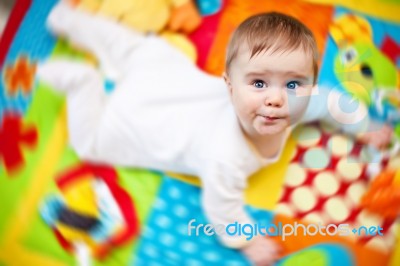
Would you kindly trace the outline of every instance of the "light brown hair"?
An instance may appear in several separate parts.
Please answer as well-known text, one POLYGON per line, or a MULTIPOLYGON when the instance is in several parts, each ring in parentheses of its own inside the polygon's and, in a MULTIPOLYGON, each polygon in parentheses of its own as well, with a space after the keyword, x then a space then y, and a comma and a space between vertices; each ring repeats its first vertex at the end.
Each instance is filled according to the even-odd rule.
POLYGON ((315 39, 311 31, 302 23, 298 20, 290 16, 274 12, 255 15, 249 18, 240 24, 233 34, 228 45, 225 68, 228 75, 231 64, 236 57, 243 44, 247 44, 251 51, 251 58, 259 53, 268 51, 273 48, 272 53, 282 51, 288 51, 295 50, 300 47, 306 52, 311 54, 313 62, 314 79, 313 83, 315 84, 318 71, 318 51, 315 39))

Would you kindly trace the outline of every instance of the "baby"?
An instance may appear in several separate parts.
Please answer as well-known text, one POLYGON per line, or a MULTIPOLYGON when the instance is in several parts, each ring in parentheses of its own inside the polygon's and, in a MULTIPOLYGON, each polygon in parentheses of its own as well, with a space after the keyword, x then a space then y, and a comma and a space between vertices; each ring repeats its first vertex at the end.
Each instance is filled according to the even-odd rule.
MULTIPOLYGON (((52 32, 93 53, 99 59, 100 69, 83 62, 60 59, 46 62, 37 69, 39 78, 67 96, 69 143, 82 159, 121 166, 150 168, 165 171, 172 171, 199 176, 202 183, 202 206, 211 224, 254 223, 244 209, 244 193, 248 177, 261 168, 278 160, 289 134, 294 125, 319 119, 327 120, 349 134, 365 131, 369 123, 366 107, 361 106, 353 113, 343 112, 338 103, 340 94, 315 87, 318 68, 316 43, 310 30, 294 18, 278 13, 259 14, 244 21, 235 32, 229 44, 224 78, 214 77, 203 72, 179 51, 156 36, 139 34, 105 18, 95 16, 76 10, 61 2, 51 12, 48 19, 48 26, 52 32), (105 78, 113 80, 116 88, 108 95, 103 88, 105 78)), ((219 240, 226 246, 239 249, 256 265, 269 265, 279 257, 279 247, 267 237, 255 237, 249 242, 242 236, 222 235, 219 240)), ((391 130, 387 127, 382 127, 378 130, 363 134, 362 140, 378 147, 384 147, 390 140, 391 130)))

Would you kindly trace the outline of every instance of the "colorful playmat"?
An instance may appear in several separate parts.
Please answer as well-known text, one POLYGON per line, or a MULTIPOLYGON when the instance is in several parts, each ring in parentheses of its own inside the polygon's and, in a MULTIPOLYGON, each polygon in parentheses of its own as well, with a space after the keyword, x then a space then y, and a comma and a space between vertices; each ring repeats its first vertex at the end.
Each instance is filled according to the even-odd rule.
MULTIPOLYGON (((67 142, 65 99, 34 79, 37 62, 61 54, 90 61, 91 57, 74 49, 62 40, 55 39, 45 28, 45 18, 57 0, 18 0, 0 41, 0 205, 0 265, 76 265, 75 249, 78 242, 85 242, 93 253, 93 265, 251 265, 239 252, 222 247, 215 238, 202 233, 198 236, 188 235, 188 222, 193 219, 198 223, 208 223, 200 205, 200 190, 198 178, 172 173, 162 173, 145 169, 129 169, 110 166, 102 166, 81 162, 67 142)), ((289 141, 279 162, 262 170, 252 177, 246 194, 247 210, 261 224, 292 224, 296 223, 349 224, 349 230, 378 225, 383 228, 383 236, 373 236, 351 231, 348 236, 290 236, 284 242, 280 236, 273 237, 285 248, 278 265, 400 265, 400 244, 395 220, 369 212, 360 205, 360 199, 370 185, 364 147, 353 140, 334 131, 327 125, 313 124, 299 127, 289 141)), ((204 14, 201 26, 188 36, 197 49, 197 66, 217 76, 223 72, 225 50, 230 34, 239 23, 249 16, 260 12, 277 11, 295 16, 307 25, 315 34, 321 56, 319 84, 343 91, 354 91, 354 83, 382 88, 400 89, 400 4, 396 1, 284 0, 246 1, 242 0, 204 1, 198 0, 198 5, 204 14), (206 9, 215 4, 216 8, 206 9)), ((390 114, 398 102, 389 101, 383 105, 384 117, 396 126, 399 121, 390 114)), ((383 167, 400 169, 400 157, 393 156, 379 163, 383 167)), ((371 114, 380 115, 372 103, 371 114)))

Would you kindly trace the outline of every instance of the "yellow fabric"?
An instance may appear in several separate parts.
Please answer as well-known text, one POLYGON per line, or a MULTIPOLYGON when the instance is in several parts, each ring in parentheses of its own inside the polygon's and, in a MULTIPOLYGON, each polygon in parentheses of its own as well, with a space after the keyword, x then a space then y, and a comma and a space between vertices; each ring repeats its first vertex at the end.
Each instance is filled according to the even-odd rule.
POLYGON ((370 25, 367 20, 360 16, 356 16, 352 14, 346 14, 335 19, 330 26, 329 32, 336 44, 340 47, 344 44, 351 43, 355 41, 367 43, 372 43, 372 30, 370 25))
POLYGON ((79 1, 77 5, 79 9, 80 9, 92 12, 92 13, 96 12, 99 8, 103 0, 80 0, 82 1, 77 0, 79 1))
POLYGON ((393 185, 395 186, 399 186, 400 188, 400 171, 397 171, 394 178, 393 185))
POLYGON ((12 245, 2 247, 0 254, 0 258, 1 262, 8 266, 34 265, 47 266, 68 266, 69 264, 65 262, 58 260, 53 257, 49 255, 44 257, 42 253, 33 252, 22 245, 18 245, 16 242, 12 245))
POLYGON ((388 20, 396 22, 400 22, 400 3, 395 4, 394 1, 370 0, 303 0, 303 1, 312 3, 332 5, 338 5, 355 10, 374 16, 388 20))
POLYGON ((173 8, 182 6, 192 0, 139 0, 135 1, 117 0, 80 0, 78 7, 83 10, 103 15, 117 21, 126 26, 140 32, 161 32, 161 35, 171 44, 181 50, 195 63, 197 59, 197 51, 193 44, 184 35, 167 31, 162 31, 166 26, 171 17, 173 8))
MULTIPOLYGON (((136 4, 134 1, 118 0, 112 0, 114 1, 103 0, 101 4, 99 6, 98 12, 102 14, 116 19, 119 20, 121 17, 126 11, 131 9, 138 5, 136 0, 136 4)), ((85 2, 86 0, 82 1, 85 2)))
POLYGON ((170 17, 172 8, 181 6, 192 0, 138 0, 134 1, 118 0, 81 0, 79 4, 79 8, 93 12, 95 12, 114 19, 129 27, 142 32, 159 32, 165 27, 170 17))
MULTIPOLYGON (((397 244, 393 253, 391 261, 390 266, 396 266, 400 265, 400 241, 399 243, 400 237, 400 227, 398 223, 396 232, 397 238, 397 244)), ((400 171, 397 171, 395 177, 394 181, 394 185, 400 185, 400 171)))
MULTIPOLYGON (((167 0, 147 0, 145 1, 132 1, 132 6, 126 9, 122 15, 120 20, 123 24, 143 32, 149 32, 147 31, 157 32, 163 29, 167 23, 170 16, 170 7, 167 0)), ((115 5, 114 0, 105 1, 111 3, 111 5, 115 5)), ((103 10, 105 10, 103 6, 103 10)))
MULTIPOLYGON (((171 0, 172 6, 177 7, 181 6, 189 1, 187 0, 171 0)), ((193 0, 188 0, 191 1, 195 1, 193 0)))
POLYGON ((67 206, 77 212, 82 214, 91 216, 96 217, 99 215, 96 200, 96 196, 94 192, 92 183, 93 181, 92 175, 87 174, 86 176, 82 176, 78 181, 74 182, 68 189, 64 191, 63 196, 65 200, 67 206))
POLYGON ((392 257, 390 262, 390 266, 396 266, 400 265, 400 241, 399 243, 400 237, 400 227, 398 223, 397 225, 397 231, 396 229, 397 235, 397 244, 393 252, 392 257))
MULTIPOLYGON (((114 19, 129 27, 131 27, 142 32, 157 32, 163 29, 167 23, 168 19, 169 19, 171 6, 170 0, 139 0, 135 1, 117 0, 81 0, 79 4, 79 8, 93 12, 95 12, 114 19)), ((181 0, 181 2, 186 1, 188 0, 181 0)))
POLYGON ((162 37, 173 46, 176 47, 184 53, 187 57, 191 59, 193 63, 195 63, 197 59, 197 53, 196 49, 194 45, 188 38, 183 35, 168 31, 165 31, 161 33, 161 37, 162 37))

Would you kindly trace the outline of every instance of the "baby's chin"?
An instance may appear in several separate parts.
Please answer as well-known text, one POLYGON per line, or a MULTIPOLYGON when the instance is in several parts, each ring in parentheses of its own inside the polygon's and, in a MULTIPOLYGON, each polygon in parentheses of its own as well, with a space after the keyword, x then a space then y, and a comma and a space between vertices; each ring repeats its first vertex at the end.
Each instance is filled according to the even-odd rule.
POLYGON ((277 123, 273 125, 265 125, 257 124, 259 125, 254 125, 254 130, 261 136, 270 136, 284 133, 286 130, 290 125, 285 121, 281 121, 280 123, 277 123))

